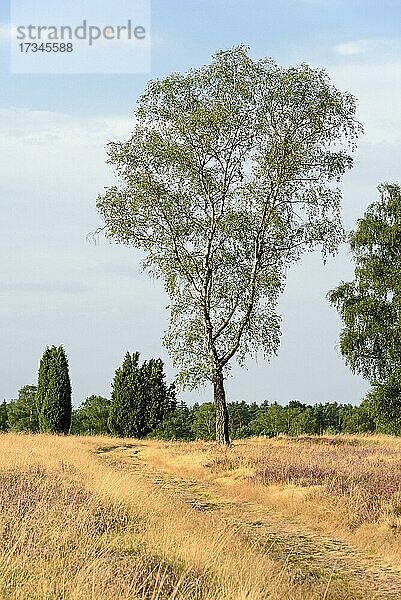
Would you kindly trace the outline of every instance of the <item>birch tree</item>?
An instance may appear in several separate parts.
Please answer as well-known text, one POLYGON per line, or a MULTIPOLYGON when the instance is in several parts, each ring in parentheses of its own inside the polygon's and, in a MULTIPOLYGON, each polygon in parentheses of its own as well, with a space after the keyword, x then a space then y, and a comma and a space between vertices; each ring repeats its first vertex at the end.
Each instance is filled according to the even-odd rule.
POLYGON ((341 193, 336 184, 352 163, 351 153, 361 128, 355 117, 355 100, 350 93, 342 93, 333 86, 324 70, 315 70, 306 65, 282 68, 269 59, 253 60, 244 46, 216 52, 210 64, 184 74, 174 73, 161 80, 150 81, 138 101, 133 132, 128 140, 109 144, 108 161, 115 169, 120 183, 108 188, 97 202, 107 236, 144 251, 144 268, 157 277, 163 278, 170 301, 170 324, 163 340, 179 370, 178 383, 191 389, 205 382, 212 382, 216 409, 216 440, 221 443, 229 443, 228 420, 224 382, 234 358, 242 365, 246 356, 262 352, 267 359, 277 352, 280 338, 280 318, 276 311, 277 301, 284 287, 286 271, 304 252, 320 246, 324 255, 334 252, 343 235, 340 217, 341 193))

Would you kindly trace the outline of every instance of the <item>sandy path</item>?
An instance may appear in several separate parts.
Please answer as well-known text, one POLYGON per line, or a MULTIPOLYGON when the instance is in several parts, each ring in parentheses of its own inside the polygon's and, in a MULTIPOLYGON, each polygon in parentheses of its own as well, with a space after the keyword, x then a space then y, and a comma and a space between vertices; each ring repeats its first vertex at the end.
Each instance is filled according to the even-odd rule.
POLYGON ((228 524, 233 530, 233 534, 239 536, 262 553, 268 552, 270 557, 280 563, 294 581, 311 585, 315 591, 319 590, 321 598, 325 600, 345 600, 349 599, 380 600, 401 600, 401 572, 382 561, 338 540, 306 530, 275 515, 272 510, 252 502, 243 502, 230 496, 229 490, 215 482, 191 480, 181 477, 176 473, 166 473, 154 469, 141 455, 141 446, 134 444, 100 449, 98 454, 113 467, 131 470, 156 485, 173 499, 178 497, 189 505, 193 510, 210 511, 215 519, 228 524))

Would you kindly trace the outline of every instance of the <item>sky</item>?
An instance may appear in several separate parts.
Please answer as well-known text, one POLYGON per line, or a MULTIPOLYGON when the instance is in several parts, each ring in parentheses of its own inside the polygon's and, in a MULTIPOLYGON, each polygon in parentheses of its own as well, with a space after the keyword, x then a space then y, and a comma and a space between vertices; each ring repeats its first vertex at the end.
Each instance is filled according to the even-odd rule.
MULTIPOLYGON (((101 238, 96 245, 86 237, 101 224, 95 205, 97 195, 115 179, 106 161, 106 142, 127 138, 132 130, 134 104, 149 80, 209 63, 215 50, 247 44, 254 59, 267 56, 284 66, 304 64, 326 69, 334 85, 357 96, 358 116, 365 130, 354 156, 354 167, 341 182, 343 194, 343 223, 349 231, 370 203, 376 200, 379 182, 400 182, 401 132, 401 5, 399 0, 218 0, 151 0, 151 74, 105 75, 26 75, 10 73, 8 39, 9 1, 0 1, 0 400, 15 398, 20 387, 36 383, 39 360, 46 345, 63 344, 68 355, 75 407, 91 394, 109 396, 112 378, 126 351, 140 351, 142 358, 163 357, 169 382, 176 372, 160 340, 168 322, 167 299, 160 280, 153 280, 140 270, 141 254, 101 238)), ((282 317, 282 334, 279 355, 271 360, 248 360, 246 369, 235 366, 227 383, 228 400, 286 402, 296 399, 306 403, 333 402, 359 403, 369 387, 366 381, 350 372, 339 353, 340 319, 325 297, 341 280, 352 280, 353 268, 349 251, 345 245, 324 265, 319 254, 308 254, 290 270, 278 310, 282 317)), ((211 389, 207 386, 195 392, 180 392, 179 398, 190 403, 211 400, 211 389)))

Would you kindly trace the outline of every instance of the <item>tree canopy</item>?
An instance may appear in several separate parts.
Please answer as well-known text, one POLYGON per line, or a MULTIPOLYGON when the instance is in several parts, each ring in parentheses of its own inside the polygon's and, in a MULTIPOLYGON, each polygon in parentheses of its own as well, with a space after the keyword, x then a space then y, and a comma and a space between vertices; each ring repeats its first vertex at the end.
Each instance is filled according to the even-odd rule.
POLYGON ((39 427, 41 432, 63 433, 68 433, 70 427, 72 410, 71 387, 67 358, 63 346, 53 346, 45 349, 40 362, 36 395, 37 409, 39 421, 39 427))
POLYGON ((109 433, 108 423, 110 404, 110 400, 98 395, 91 395, 85 399, 79 408, 72 411, 71 434, 104 435, 109 433))
POLYGON ((338 310, 344 326, 340 336, 340 346, 341 352, 352 371, 365 377, 373 386, 366 399, 379 430, 389 434, 399 433, 401 429, 401 228, 401 186, 387 183, 379 186, 380 199, 369 206, 362 218, 358 220, 356 230, 350 233, 349 239, 355 267, 355 279, 350 282, 343 282, 329 293, 329 300, 338 310))
POLYGON ((128 141, 109 143, 109 161, 114 167, 121 183, 108 189, 96 202, 109 237, 145 251, 144 266, 153 274, 163 278, 170 301, 170 325, 163 339, 179 371, 178 382, 189 388, 207 381, 213 382, 216 408, 217 441, 228 443, 229 437, 224 380, 234 355, 242 365, 246 356, 262 352, 268 358, 278 350, 280 335, 280 318, 276 311, 278 296, 283 289, 286 270, 303 252, 320 246, 324 254, 335 250, 343 234, 340 219, 340 191, 335 184, 352 164, 350 153, 361 128, 355 117, 355 101, 350 93, 342 93, 333 86, 324 70, 316 70, 304 64, 298 67, 282 68, 269 59, 253 60, 243 46, 216 53, 211 64, 182 74, 174 73, 162 80, 151 81, 138 101, 134 131, 128 141))
POLYGON ((127 352, 121 367, 116 370, 112 386, 112 390, 108 421, 109 430, 114 434, 120 436, 142 438, 148 434, 169 414, 174 410, 176 403, 174 385, 166 386, 163 362, 159 359, 151 359, 140 365, 139 360, 140 354, 136 352, 131 354, 127 352))
POLYGON ((36 386, 30 385, 25 385, 18 392, 18 398, 9 403, 7 410, 8 418, 8 425, 11 430, 16 431, 36 432, 39 431, 39 424, 36 400, 36 386))
POLYGON ((379 186, 380 199, 369 206, 362 218, 358 220, 356 230, 350 233, 349 240, 355 267, 355 279, 350 282, 343 282, 329 293, 329 300, 337 308, 344 325, 340 338, 340 350, 351 370, 363 376, 373 384, 385 384, 396 373, 401 376, 401 324, 400 320, 401 296, 401 187, 395 184, 384 184, 379 186))

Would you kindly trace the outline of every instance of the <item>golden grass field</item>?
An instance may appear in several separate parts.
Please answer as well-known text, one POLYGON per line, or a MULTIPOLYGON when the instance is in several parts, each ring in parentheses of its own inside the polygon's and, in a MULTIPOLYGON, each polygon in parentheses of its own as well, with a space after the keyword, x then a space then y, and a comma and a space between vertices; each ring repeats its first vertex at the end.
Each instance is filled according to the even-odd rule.
POLYGON ((94 437, 1 434, 0 445, 0 598, 43 600, 85 599, 202 600, 315 600, 401 599, 401 440, 383 436, 339 436, 238 440, 229 449, 203 442, 185 443, 94 437))

